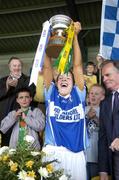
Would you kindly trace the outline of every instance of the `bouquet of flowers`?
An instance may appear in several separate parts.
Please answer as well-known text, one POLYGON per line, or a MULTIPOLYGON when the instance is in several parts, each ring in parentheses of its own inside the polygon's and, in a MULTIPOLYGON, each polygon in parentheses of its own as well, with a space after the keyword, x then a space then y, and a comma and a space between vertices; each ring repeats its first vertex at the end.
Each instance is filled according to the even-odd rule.
POLYGON ((31 136, 26 136, 24 143, 21 147, 20 145, 15 149, 10 149, 9 147, 5 146, 1 148, 0 149, 0 180, 68 180, 68 177, 64 175, 63 174, 63 170, 55 170, 54 166, 53 168, 53 163, 57 161, 56 160, 52 161, 44 161, 42 160, 45 155, 45 153, 41 151, 35 151, 35 150, 31 148, 31 143, 33 140, 31 136))

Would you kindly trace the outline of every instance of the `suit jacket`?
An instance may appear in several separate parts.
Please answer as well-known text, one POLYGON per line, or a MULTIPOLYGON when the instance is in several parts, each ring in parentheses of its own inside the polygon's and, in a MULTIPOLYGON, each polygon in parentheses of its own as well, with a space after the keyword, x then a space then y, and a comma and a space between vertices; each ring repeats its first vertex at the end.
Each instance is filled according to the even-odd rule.
MULTIPOLYGON (((112 139, 112 94, 110 93, 102 102, 100 106, 100 122, 99 139, 99 146, 98 151, 99 149, 98 157, 99 155, 99 172, 107 172, 108 174, 112 174, 112 152, 109 147, 111 145, 112 139)), ((118 125, 119 127, 119 122, 118 125)))

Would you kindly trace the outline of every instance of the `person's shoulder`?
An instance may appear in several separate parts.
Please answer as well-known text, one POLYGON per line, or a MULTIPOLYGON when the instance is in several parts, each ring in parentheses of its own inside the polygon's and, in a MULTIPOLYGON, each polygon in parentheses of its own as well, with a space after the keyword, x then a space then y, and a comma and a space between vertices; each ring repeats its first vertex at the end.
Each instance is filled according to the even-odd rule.
MULTIPOLYGON (((109 103, 110 98, 111 100, 112 94, 113 93, 108 93, 110 94, 106 95, 104 99, 100 102, 100 106, 103 105, 105 105, 108 101, 109 103)), ((111 102, 111 101, 110 100, 110 102, 111 102)))
POLYGON ((89 78, 93 78, 94 79, 98 77, 94 74, 93 74, 89 76, 91 77, 89 78))
POLYGON ((42 110, 40 108, 31 106, 30 109, 32 112, 41 112, 42 114, 42 110))
POLYGON ((83 75, 85 79, 89 77, 87 76, 89 75, 85 74, 83 75))
POLYGON ((37 115, 38 115, 39 118, 42 118, 40 117, 45 118, 45 116, 43 112, 40 108, 36 107, 32 107, 30 108, 32 113, 32 114, 37 115))
POLYGON ((8 78, 8 74, 7 76, 2 77, 1 76, 0 81, 4 81, 8 78))
POLYGON ((12 117, 10 118, 14 117, 14 116, 16 112, 16 110, 13 110, 9 112, 6 116, 7 117, 12 117))
POLYGON ((23 73, 22 72, 21 78, 30 78, 30 77, 23 73))
POLYGON ((48 89, 44 86, 45 91, 45 95, 50 94, 51 96, 51 93, 55 90, 57 90, 57 87, 55 83, 53 82, 52 81, 48 89))

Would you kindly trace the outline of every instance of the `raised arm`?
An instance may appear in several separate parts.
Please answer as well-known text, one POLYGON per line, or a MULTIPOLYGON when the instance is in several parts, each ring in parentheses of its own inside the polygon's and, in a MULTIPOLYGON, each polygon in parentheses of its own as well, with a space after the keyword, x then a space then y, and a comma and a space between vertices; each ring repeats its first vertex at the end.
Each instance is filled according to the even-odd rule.
POLYGON ((48 54, 45 54, 44 66, 43 67, 43 72, 44 84, 47 89, 48 89, 53 79, 53 69, 51 63, 51 58, 46 55, 48 54))
POLYGON ((81 90, 83 90, 84 86, 84 80, 83 73, 82 58, 80 47, 78 41, 78 34, 81 30, 81 24, 78 22, 74 22, 75 30, 75 32, 73 44, 74 53, 73 58, 73 71, 74 75, 75 83, 79 88, 81 90))

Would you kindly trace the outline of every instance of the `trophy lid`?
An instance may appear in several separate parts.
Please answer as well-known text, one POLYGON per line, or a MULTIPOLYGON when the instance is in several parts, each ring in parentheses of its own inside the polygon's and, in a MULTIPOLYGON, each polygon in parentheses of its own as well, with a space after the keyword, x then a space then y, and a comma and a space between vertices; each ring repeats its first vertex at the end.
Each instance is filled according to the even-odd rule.
POLYGON ((49 21, 52 27, 52 29, 62 28, 65 29, 69 26, 72 20, 71 18, 65 15, 59 14, 60 15, 56 15, 52 17, 51 17, 49 21))

